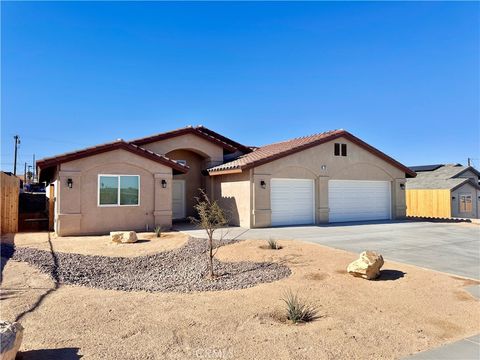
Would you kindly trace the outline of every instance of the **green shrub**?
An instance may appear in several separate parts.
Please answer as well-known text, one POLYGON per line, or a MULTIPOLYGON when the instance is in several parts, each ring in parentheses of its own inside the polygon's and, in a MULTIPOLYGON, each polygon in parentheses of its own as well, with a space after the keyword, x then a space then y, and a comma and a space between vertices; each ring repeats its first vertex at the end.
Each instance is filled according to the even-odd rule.
POLYGON ((161 226, 156 226, 154 230, 155 233, 157 238, 159 238, 161 236, 161 232, 162 232, 161 226))
POLYGON ((285 292, 284 296, 281 300, 286 303, 286 313, 287 319, 294 323, 298 323, 309 322, 315 320, 317 316, 318 311, 316 307, 301 300, 295 292, 295 294, 290 290, 285 292))
POLYGON ((277 240, 276 240, 272 238, 271 237, 268 241, 268 247, 271 249, 277 250, 281 248, 278 243, 277 240))

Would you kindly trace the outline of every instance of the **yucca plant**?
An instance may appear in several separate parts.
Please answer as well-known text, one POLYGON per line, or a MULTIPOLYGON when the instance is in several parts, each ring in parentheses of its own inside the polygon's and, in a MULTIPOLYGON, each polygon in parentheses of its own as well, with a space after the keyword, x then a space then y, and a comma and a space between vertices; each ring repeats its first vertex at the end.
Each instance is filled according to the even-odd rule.
POLYGON ((161 230, 162 232, 161 226, 156 226, 154 230, 155 233, 157 238, 161 237, 161 230))
POLYGON ((280 247, 277 241, 278 240, 272 239, 274 238, 269 238, 268 242, 266 243, 268 243, 268 247, 271 249, 277 250, 281 248, 280 247))
POLYGON ((284 296, 281 300, 286 303, 286 313, 287 319, 294 323, 298 323, 309 322, 315 320, 317 316, 318 311, 316 307, 303 301, 298 297, 297 293, 294 293, 290 290, 285 292, 284 296))

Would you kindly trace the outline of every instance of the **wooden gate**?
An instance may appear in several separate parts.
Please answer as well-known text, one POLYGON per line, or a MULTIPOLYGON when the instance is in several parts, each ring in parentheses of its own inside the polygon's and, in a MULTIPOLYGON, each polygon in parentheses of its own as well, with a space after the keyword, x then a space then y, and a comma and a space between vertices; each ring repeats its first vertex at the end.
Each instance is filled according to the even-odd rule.
POLYGON ((0 187, 1 193, 0 197, 1 203, 1 211, 0 215, 1 219, 0 224, 0 232, 1 234, 18 232, 18 223, 19 201, 20 178, 0 171, 0 187))

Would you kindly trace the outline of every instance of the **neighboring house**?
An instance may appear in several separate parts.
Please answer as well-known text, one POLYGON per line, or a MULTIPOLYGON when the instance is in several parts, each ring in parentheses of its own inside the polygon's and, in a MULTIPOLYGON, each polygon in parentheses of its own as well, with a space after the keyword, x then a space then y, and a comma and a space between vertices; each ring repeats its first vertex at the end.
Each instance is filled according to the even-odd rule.
POLYGON ((228 212, 231 224, 247 227, 266 227, 270 226, 403 218, 406 214, 405 193, 405 178, 416 176, 413 171, 344 130, 337 130, 259 147, 247 147, 202 126, 185 128, 127 142, 122 140, 37 161, 41 179, 51 185, 47 191, 55 202, 51 204, 54 228, 59 235, 72 235, 104 233, 113 230, 151 230, 157 224, 169 229, 173 221, 195 215, 194 204, 201 187, 211 197, 217 200, 228 212))
POLYGON ((418 176, 407 180, 407 216, 419 216, 445 218, 453 217, 462 218, 479 218, 480 191, 479 180, 480 173, 471 166, 463 166, 459 164, 439 164, 410 167, 418 176))

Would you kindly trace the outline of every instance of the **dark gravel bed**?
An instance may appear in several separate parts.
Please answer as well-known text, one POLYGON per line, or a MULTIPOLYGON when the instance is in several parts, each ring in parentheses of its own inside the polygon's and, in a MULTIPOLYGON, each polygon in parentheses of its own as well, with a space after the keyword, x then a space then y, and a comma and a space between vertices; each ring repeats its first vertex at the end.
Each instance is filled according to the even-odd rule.
POLYGON ((272 282, 288 276, 292 273, 289 268, 281 264, 245 262, 227 263, 221 262, 214 259, 215 274, 219 276, 213 280, 206 279, 207 267, 206 240, 190 238, 186 245, 181 248, 152 255, 132 258, 95 256, 67 253, 52 252, 29 248, 16 247, 11 259, 26 262, 48 274, 59 283, 125 291, 172 292, 213 291, 248 288, 258 284, 272 282))

